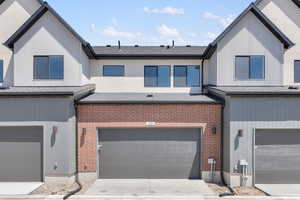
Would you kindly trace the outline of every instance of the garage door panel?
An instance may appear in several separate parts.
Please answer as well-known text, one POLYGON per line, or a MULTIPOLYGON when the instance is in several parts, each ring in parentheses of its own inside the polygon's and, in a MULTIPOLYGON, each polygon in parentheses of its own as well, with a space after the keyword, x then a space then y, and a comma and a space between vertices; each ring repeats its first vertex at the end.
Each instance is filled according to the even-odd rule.
POLYGON ((257 184, 299 184, 300 182, 300 132, 296 130, 285 131, 287 132, 273 130, 273 132, 267 131, 261 131, 257 133, 256 138, 256 145, 257 145, 255 153, 255 178, 257 184))
POLYGON ((23 127, 23 129, 10 127, 11 128, 0 128, 0 158, 1 162, 0 167, 0 178, 1 182, 19 182, 23 181, 25 182, 42 181, 42 152, 42 144, 41 140, 42 136, 42 131, 40 128, 39 138, 30 138, 36 134, 34 128, 29 128, 23 127), (16 134, 17 130, 21 130, 23 131, 16 134))
POLYGON ((102 146, 101 150, 99 153, 99 177, 102 178, 181 178, 199 178, 200 170, 200 163, 199 159, 200 151, 200 145, 199 141, 200 135, 200 130, 194 129, 114 129, 100 130, 99 137, 99 142, 102 146))

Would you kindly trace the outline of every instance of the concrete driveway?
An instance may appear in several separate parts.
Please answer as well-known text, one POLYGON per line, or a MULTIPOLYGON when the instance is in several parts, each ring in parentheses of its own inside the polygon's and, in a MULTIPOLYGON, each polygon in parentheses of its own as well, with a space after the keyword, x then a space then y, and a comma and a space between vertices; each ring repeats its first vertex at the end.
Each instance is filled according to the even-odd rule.
POLYGON ((44 183, 36 182, 0 182, 0 195, 26 195, 30 193, 42 185, 44 183))
POLYGON ((213 196, 217 196, 207 185, 204 181, 200 180, 160 180, 140 179, 126 180, 106 179, 104 180, 98 180, 89 188, 85 194, 88 195, 116 196, 185 196, 194 197, 213 196))
POLYGON ((300 184, 257 184, 256 187, 263 191, 272 196, 288 196, 292 197, 296 196, 300 197, 300 184))

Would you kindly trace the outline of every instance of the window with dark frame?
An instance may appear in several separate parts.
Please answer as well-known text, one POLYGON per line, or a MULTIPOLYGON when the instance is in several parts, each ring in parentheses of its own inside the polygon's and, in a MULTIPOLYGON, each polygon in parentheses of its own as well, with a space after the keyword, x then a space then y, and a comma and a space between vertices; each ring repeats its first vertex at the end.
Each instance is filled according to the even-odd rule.
POLYGON ((236 56, 235 59, 235 76, 236 80, 261 80, 265 79, 265 57, 263 56, 236 56))
POLYGON ((112 76, 116 77, 123 76, 125 75, 125 71, 124 66, 120 65, 107 65, 103 66, 103 76, 112 76))
POLYGON ((295 60, 294 63, 294 82, 296 83, 300 83, 300 60, 295 60))
POLYGON ((144 69, 144 86, 147 87, 170 87, 170 83, 171 67, 169 66, 145 66, 144 69))
POLYGON ((3 69, 4 71, 3 67, 4 63, 3 60, 0 60, 0 83, 2 83, 4 78, 4 74, 3 69))
POLYGON ((174 86, 177 87, 200 87, 201 74, 200 67, 201 66, 190 65, 188 66, 175 66, 174 69, 174 86))
POLYGON ((60 80, 64 79, 64 57, 62 56, 34 56, 34 79, 39 80, 60 80))

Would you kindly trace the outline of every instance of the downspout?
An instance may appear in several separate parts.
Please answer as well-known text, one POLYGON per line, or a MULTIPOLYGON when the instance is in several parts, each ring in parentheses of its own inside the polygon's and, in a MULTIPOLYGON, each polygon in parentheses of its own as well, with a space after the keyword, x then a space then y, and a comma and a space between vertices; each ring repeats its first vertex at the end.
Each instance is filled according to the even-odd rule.
POLYGON ((224 146, 224 113, 225 105, 222 105, 221 114, 221 125, 222 129, 221 140, 221 149, 220 147, 221 155, 220 157, 221 161, 221 179, 222 185, 225 185, 230 191, 230 193, 223 193, 219 195, 219 197, 232 196, 236 195, 236 194, 232 188, 228 185, 225 183, 224 172, 224 160, 223 162, 224 156, 224 148, 223 150, 224 146))
POLYGON ((201 86, 202 88, 201 87, 202 92, 200 93, 203 93, 203 89, 204 79, 204 63, 205 59, 203 57, 202 62, 201 66, 202 64, 201 69, 201 86))
POLYGON ((82 190, 82 185, 79 180, 79 174, 78 176, 79 171, 78 164, 79 163, 78 156, 78 146, 79 148, 78 141, 78 119, 77 112, 78 114, 77 110, 78 110, 76 102, 74 102, 75 112, 76 123, 75 130, 76 137, 75 142, 76 140, 75 144, 76 152, 76 159, 74 160, 76 160, 75 164, 76 162, 75 183, 79 184, 78 185, 78 188, 70 192, 62 198, 65 200, 74 195, 80 191, 82 190))

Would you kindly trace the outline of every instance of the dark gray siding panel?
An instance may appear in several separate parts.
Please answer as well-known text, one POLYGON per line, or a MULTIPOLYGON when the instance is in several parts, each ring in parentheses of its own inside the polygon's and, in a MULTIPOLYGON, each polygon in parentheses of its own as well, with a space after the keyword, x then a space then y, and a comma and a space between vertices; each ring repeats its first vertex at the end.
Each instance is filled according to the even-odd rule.
POLYGON ((42 151, 42 136, 43 132, 42 127, 0 127, 0 158, 1 162, 0 167, 0 182, 20 182, 24 181, 29 182, 37 182, 42 181, 42 151))
POLYGON ((230 142, 231 146, 230 150, 231 162, 231 172, 235 172, 235 168, 238 164, 238 161, 245 158, 249 164, 248 172, 252 174, 253 168, 253 140, 255 131, 263 129, 300 129, 300 97, 234 97, 230 97, 230 142), (243 129, 243 137, 238 137, 238 131, 243 129))
POLYGON ((103 146, 99 153, 99 178, 116 179, 148 178, 153 179, 196 179, 200 178, 200 129, 104 129, 99 131, 99 143, 103 146))
POLYGON ((300 130, 261 130, 256 132, 256 140, 255 161, 255 176, 256 184, 300 184, 300 130))

